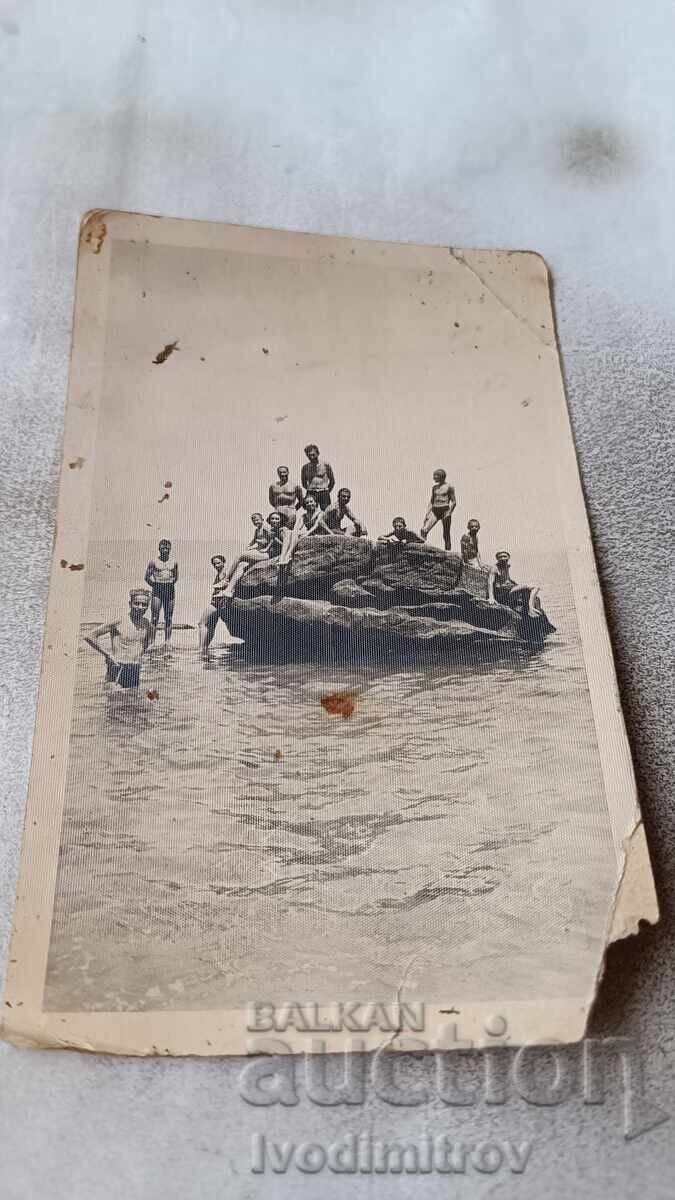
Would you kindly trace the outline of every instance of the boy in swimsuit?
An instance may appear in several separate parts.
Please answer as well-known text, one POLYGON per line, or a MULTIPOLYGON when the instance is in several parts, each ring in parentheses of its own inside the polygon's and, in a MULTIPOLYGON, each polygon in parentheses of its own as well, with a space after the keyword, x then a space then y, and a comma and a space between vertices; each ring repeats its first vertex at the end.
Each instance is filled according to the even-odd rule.
POLYGON ((463 563, 470 566, 477 568, 481 567, 478 545, 478 533, 480 529, 480 523, 475 519, 470 519, 467 526, 467 532, 462 535, 460 545, 460 551, 463 563))
POLYGON ((83 637, 85 642, 105 657, 107 666, 105 682, 116 684, 122 688, 129 689, 139 687, 142 657, 153 640, 153 628, 146 615, 151 599, 150 591, 140 588, 130 590, 128 615, 99 626, 88 636, 83 637), (110 636, 111 654, 98 644, 98 639, 106 635, 110 636))
POLYGON ((496 564, 490 568, 487 585, 487 598, 490 605, 503 604, 524 615, 526 608, 528 617, 537 618, 541 615, 538 599, 539 586, 532 588, 518 585, 510 576, 510 553, 505 551, 498 551, 496 555, 496 564))
POLYGON ((342 534, 346 532, 342 524, 344 519, 350 520, 353 527, 352 534, 357 537, 367 537, 367 531, 362 521, 354 515, 349 507, 351 493, 349 489, 342 487, 337 494, 337 501, 326 509, 319 520, 318 525, 324 532, 334 534, 342 534))
POLYGON ((178 565, 176 559, 171 556, 171 542, 163 538, 159 543, 158 549, 159 553, 157 558, 150 561, 145 573, 145 581, 152 589, 151 608, 151 619, 154 641, 161 612, 164 611, 164 630, 166 643, 170 642, 172 631, 172 622, 175 600, 175 584, 178 578, 178 565))
POLYGON ((456 506, 456 497, 454 488, 446 482, 447 474, 445 470, 438 468, 433 473, 434 484, 432 488, 430 504, 425 517, 421 531, 422 538, 426 541, 428 534, 440 520, 442 524, 444 547, 448 552, 451 548, 451 522, 452 514, 456 506))
POLYGON ((404 517, 394 517, 392 523, 392 531, 385 535, 380 535, 377 542, 382 542, 400 546, 411 543, 418 544, 423 544, 424 539, 412 530, 408 529, 404 517))
POLYGON ((297 511, 302 505, 302 487, 296 483, 291 483, 289 477, 290 473, 288 466, 278 466, 277 470, 278 480, 270 485, 269 492, 269 499, 270 507, 282 514, 285 524, 290 530, 295 526, 297 511))
POLYGON ((330 463, 321 460, 318 446, 310 444, 303 449, 309 461, 303 465, 301 471, 301 481, 306 493, 314 495, 320 508, 325 511, 331 504, 331 493, 335 485, 335 479, 330 463))
POLYGON ((227 585, 226 572, 226 561, 224 555, 214 555, 211 559, 211 563, 216 572, 210 601, 199 620, 199 646, 201 655, 207 658, 209 647, 214 636, 219 620, 225 625, 225 645, 243 644, 243 639, 231 636, 226 620, 228 602, 224 592, 227 585))

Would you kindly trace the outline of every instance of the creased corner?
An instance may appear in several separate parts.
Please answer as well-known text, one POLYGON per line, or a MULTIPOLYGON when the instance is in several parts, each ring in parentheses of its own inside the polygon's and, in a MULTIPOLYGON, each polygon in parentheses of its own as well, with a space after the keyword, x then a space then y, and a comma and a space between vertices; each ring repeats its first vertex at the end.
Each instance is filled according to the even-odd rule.
POLYGON ((106 214, 106 210, 89 210, 82 218, 80 224, 80 243, 86 246, 95 254, 100 254, 107 232, 107 228, 104 218, 106 214))
POLYGON ((637 933, 641 919, 655 925, 659 919, 659 911, 643 824, 640 818, 636 823, 632 831, 624 840, 624 856, 623 869, 616 891, 609 921, 608 944, 637 933))

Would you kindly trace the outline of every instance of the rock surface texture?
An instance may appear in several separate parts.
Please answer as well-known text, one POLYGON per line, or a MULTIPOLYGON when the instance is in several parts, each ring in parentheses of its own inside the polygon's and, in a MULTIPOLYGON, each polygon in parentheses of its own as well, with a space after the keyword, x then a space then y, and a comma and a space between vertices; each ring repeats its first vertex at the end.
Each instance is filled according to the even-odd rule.
POLYGON ((544 613, 533 619, 504 605, 490 606, 487 601, 487 571, 464 567, 458 554, 415 544, 399 546, 339 535, 307 537, 300 542, 287 569, 270 562, 251 567, 240 582, 229 611, 228 624, 232 633, 244 638, 246 651, 267 659, 318 658, 329 661, 341 659, 442 662, 447 659, 470 661, 487 657, 506 656, 541 647, 546 636, 555 630, 544 613))

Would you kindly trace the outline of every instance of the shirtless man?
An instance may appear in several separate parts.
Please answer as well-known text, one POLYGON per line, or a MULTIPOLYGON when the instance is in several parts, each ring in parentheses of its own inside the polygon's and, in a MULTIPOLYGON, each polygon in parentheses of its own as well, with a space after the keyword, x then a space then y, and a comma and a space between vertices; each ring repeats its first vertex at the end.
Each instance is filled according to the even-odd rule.
POLYGON ((438 468, 433 473, 433 483, 430 504, 425 517, 421 531, 422 538, 426 541, 429 533, 438 522, 442 523, 443 536, 445 549, 449 551, 451 547, 451 522, 452 514, 456 506, 456 497, 454 487, 446 482, 447 476, 446 470, 438 468))
POLYGON ((210 559, 216 573, 212 589, 211 600, 199 620, 199 648, 203 657, 207 657, 210 644, 214 636, 219 620, 225 625, 225 645, 242 644, 243 640, 230 634, 226 621, 227 601, 224 592, 227 585, 226 572, 226 561, 224 556, 217 554, 210 559))
POLYGON ((171 542, 163 538, 159 543, 159 553, 157 558, 150 561, 145 573, 145 581, 152 589, 151 610, 151 619, 154 641, 161 612, 164 611, 164 625, 165 642, 170 642, 172 631, 172 620, 175 601, 175 584, 178 578, 178 563, 171 555, 171 542))
POLYGON ((281 512, 286 526, 291 529, 295 526, 297 511, 302 505, 302 489, 299 484, 290 482, 290 472, 288 466, 278 466, 277 470, 278 480, 270 485, 269 492, 269 502, 272 509, 281 512))
POLYGON ((408 529, 404 517, 394 517, 392 523, 392 530, 389 534, 379 536, 378 541, 400 546, 411 543, 423 544, 424 539, 412 530, 408 529))
POLYGON ((125 689, 137 688, 140 682, 141 658, 153 641, 153 629, 146 615, 152 594, 144 588, 135 588, 129 592, 129 611, 127 615, 100 626, 84 637, 84 641, 105 658, 107 667, 105 681, 125 689), (111 654, 98 644, 98 640, 105 635, 110 635, 111 654))
POLYGON ((487 598, 490 605, 503 604, 523 614, 526 608, 528 617, 538 618, 541 614, 538 604, 539 586, 532 588, 518 585, 510 576, 510 554, 506 551, 498 551, 496 555, 495 565, 490 568, 487 585, 487 598))
POLYGON ((248 549, 235 559, 226 577, 226 586, 223 593, 224 598, 230 599, 234 596, 236 585, 249 567, 278 557, 282 554, 286 541, 290 536, 290 531, 284 526, 282 513, 275 511, 270 513, 265 524, 261 514, 257 513, 252 515, 251 519, 255 527, 255 532, 248 549))
POLYGON ((480 529, 480 523, 475 519, 470 519, 467 526, 467 532, 463 534, 461 538, 460 549, 461 557, 464 564, 477 568, 482 566, 479 555, 478 540, 478 533, 480 529))
POLYGON ((309 461, 301 468, 301 481, 306 493, 314 495, 320 508, 325 511, 331 503, 331 493, 335 485, 334 473, 329 462, 320 460, 319 447, 314 444, 308 444, 304 451, 309 461))
POLYGON ((343 520, 348 519, 353 527, 353 535, 357 537, 367 537, 367 531, 362 521, 354 515, 349 506, 352 494, 348 488, 343 487, 338 490, 336 503, 332 504, 324 511, 319 519, 319 531, 335 534, 342 534, 346 532, 342 524, 343 520))

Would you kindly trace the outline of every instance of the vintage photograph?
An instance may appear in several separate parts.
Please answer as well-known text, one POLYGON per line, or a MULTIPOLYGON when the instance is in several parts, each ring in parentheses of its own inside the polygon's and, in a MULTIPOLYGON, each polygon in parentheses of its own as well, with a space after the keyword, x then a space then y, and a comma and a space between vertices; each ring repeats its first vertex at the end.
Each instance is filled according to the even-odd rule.
MULTIPOLYGON (((113 1021, 117 1049, 148 1049, 153 1014, 181 1014, 181 1033, 165 1044, 177 1052, 201 1052, 216 1014, 229 1013, 227 1050, 244 1047, 247 1004, 418 1001, 436 1009, 476 1004, 486 1011, 539 1013, 525 1028, 556 1037, 582 1028, 603 957, 637 803, 562 388, 545 263, 535 254, 398 246, 97 213, 83 227, 62 501, 68 513, 57 534, 45 647, 42 710, 31 789, 53 808, 48 929, 32 964, 41 1028, 97 1029, 95 1013, 113 1021), (133 1033, 132 1014, 147 1014, 144 1033, 133 1033), (57 739, 61 775, 49 775, 57 739)), ((651 914, 651 879, 646 858, 641 912, 651 914)), ((18 991, 25 944, 18 925, 18 991)), ((27 850, 29 883, 38 868, 27 850)))

